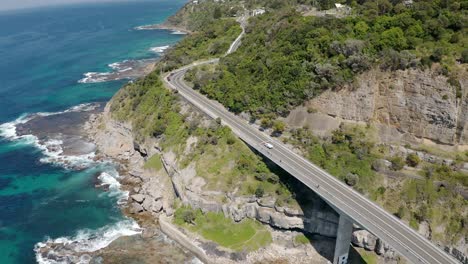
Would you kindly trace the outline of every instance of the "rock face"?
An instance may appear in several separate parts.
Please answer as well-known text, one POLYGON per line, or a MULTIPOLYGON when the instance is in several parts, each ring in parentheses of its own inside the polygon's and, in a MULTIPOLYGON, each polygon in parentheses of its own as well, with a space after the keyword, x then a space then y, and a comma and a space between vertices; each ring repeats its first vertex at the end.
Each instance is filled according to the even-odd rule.
MULTIPOLYGON (((403 140, 422 143, 424 139, 437 143, 452 145, 468 145, 468 105, 467 96, 464 91, 461 98, 457 98, 456 88, 447 83, 447 77, 438 75, 431 71, 412 70, 398 71, 392 73, 374 70, 365 73, 358 78, 355 89, 345 88, 338 91, 327 91, 310 101, 308 107, 317 113, 307 113, 305 107, 298 108, 292 112, 286 120, 290 125, 299 126, 307 124, 313 129, 323 133, 337 128, 341 121, 362 122, 366 123, 373 122, 380 128, 380 134, 382 141, 399 141, 403 140), (320 125, 314 124, 318 119, 323 119, 320 125)), ((460 81, 463 92, 468 86, 468 78, 464 75, 460 81)))
POLYGON ((388 246, 384 241, 376 237, 367 231, 365 230, 358 230, 353 232, 352 237, 352 241, 351 239, 352 244, 358 247, 364 248, 367 250, 376 252, 377 254, 385 256, 387 258, 394 258, 396 255, 395 251, 388 246))

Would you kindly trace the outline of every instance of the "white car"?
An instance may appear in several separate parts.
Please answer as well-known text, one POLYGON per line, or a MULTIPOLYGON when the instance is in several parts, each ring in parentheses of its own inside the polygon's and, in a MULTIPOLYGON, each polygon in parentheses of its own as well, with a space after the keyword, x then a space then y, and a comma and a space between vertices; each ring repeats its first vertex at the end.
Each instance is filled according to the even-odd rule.
POLYGON ((268 149, 272 149, 273 147, 274 146, 270 143, 268 142, 264 144, 266 148, 267 147, 268 149))

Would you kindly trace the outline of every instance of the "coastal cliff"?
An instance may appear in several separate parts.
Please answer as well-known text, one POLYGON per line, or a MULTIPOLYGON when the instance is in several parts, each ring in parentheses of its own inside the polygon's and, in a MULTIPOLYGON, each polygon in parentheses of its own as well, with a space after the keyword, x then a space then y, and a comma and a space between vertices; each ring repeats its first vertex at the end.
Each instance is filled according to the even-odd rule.
POLYGON ((436 144, 442 146, 453 146, 461 150, 465 150, 468 143, 468 112, 466 88, 468 84, 468 79, 465 74, 458 79, 460 85, 459 89, 448 82, 448 77, 438 74, 433 70, 409 70, 390 72, 373 70, 360 75, 352 87, 345 87, 336 91, 328 90, 305 104, 307 105, 293 110, 286 119, 291 126, 299 126, 308 125, 312 130, 317 129, 318 133, 326 133, 338 128, 341 122, 350 122, 370 124, 376 125, 379 131, 379 141, 386 143, 399 143, 404 142, 416 144, 436 144), (314 121, 324 119, 328 126, 318 124, 314 121))

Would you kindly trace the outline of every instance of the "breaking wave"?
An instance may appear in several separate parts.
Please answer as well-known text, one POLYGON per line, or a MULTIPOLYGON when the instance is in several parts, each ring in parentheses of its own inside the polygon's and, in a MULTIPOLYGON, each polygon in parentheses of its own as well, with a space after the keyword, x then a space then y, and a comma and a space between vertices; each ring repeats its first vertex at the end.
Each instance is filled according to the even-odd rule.
POLYGON ((91 253, 106 247, 115 240, 123 236, 131 236, 141 233, 141 229, 137 223, 129 218, 116 223, 94 230, 87 229, 79 230, 75 236, 71 237, 62 237, 54 239, 48 238, 45 241, 37 243, 34 248, 37 262, 41 264, 51 264, 74 263, 86 264, 90 262, 91 258, 87 253, 91 253))
POLYGON ((170 47, 170 46, 167 45, 165 46, 154 47, 150 48, 150 52, 151 51, 155 53, 162 53, 170 47))
POLYGON ((82 155, 63 155, 63 141, 59 139, 49 139, 42 142, 36 135, 18 135, 16 130, 18 125, 27 123, 37 117, 43 117, 73 112, 82 112, 94 110, 99 105, 91 103, 86 103, 75 106, 59 112, 42 112, 31 114, 24 114, 14 121, 6 123, 0 125, 0 136, 8 140, 20 142, 20 143, 34 146, 42 152, 44 156, 40 160, 40 162, 57 164, 67 168, 82 169, 91 166, 94 162, 95 153, 93 152, 82 155))

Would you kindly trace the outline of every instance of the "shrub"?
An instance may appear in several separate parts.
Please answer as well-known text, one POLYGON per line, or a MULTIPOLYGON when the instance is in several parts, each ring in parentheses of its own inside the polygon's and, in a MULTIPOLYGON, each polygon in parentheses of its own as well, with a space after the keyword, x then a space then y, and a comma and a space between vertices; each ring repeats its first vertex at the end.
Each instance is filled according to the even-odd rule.
POLYGON ((405 162, 402 157, 398 156, 395 156, 390 160, 392 164, 391 166, 392 170, 398 171, 404 168, 405 162))
POLYGON ((415 230, 418 230, 419 228, 419 224, 415 218, 411 218, 409 222, 409 226, 415 230))
POLYGON ((407 155, 406 160, 407 165, 411 166, 412 167, 416 167, 420 164, 421 160, 419 156, 415 153, 411 153, 407 155))
POLYGON ((195 215, 193 211, 191 210, 187 210, 182 213, 182 218, 185 223, 193 224, 195 220, 195 215))
POLYGON ((345 180, 346 184, 350 186, 354 186, 358 183, 359 179, 359 176, 355 174, 351 173, 348 173, 345 178, 345 180))
POLYGON ((275 133, 283 133, 285 130, 286 126, 284 122, 278 120, 274 122, 273 127, 275 133))
POLYGON ((466 49, 462 51, 461 55, 461 59, 460 59, 462 63, 468 63, 468 49, 466 49))
POLYGON ((263 197, 264 193, 264 189, 260 184, 260 187, 259 185, 255 191, 255 195, 258 199, 259 198, 263 197))
POLYGON ((443 49, 441 48, 436 48, 430 57, 430 59, 434 62, 439 62, 441 61, 444 54, 445 53, 443 49))

